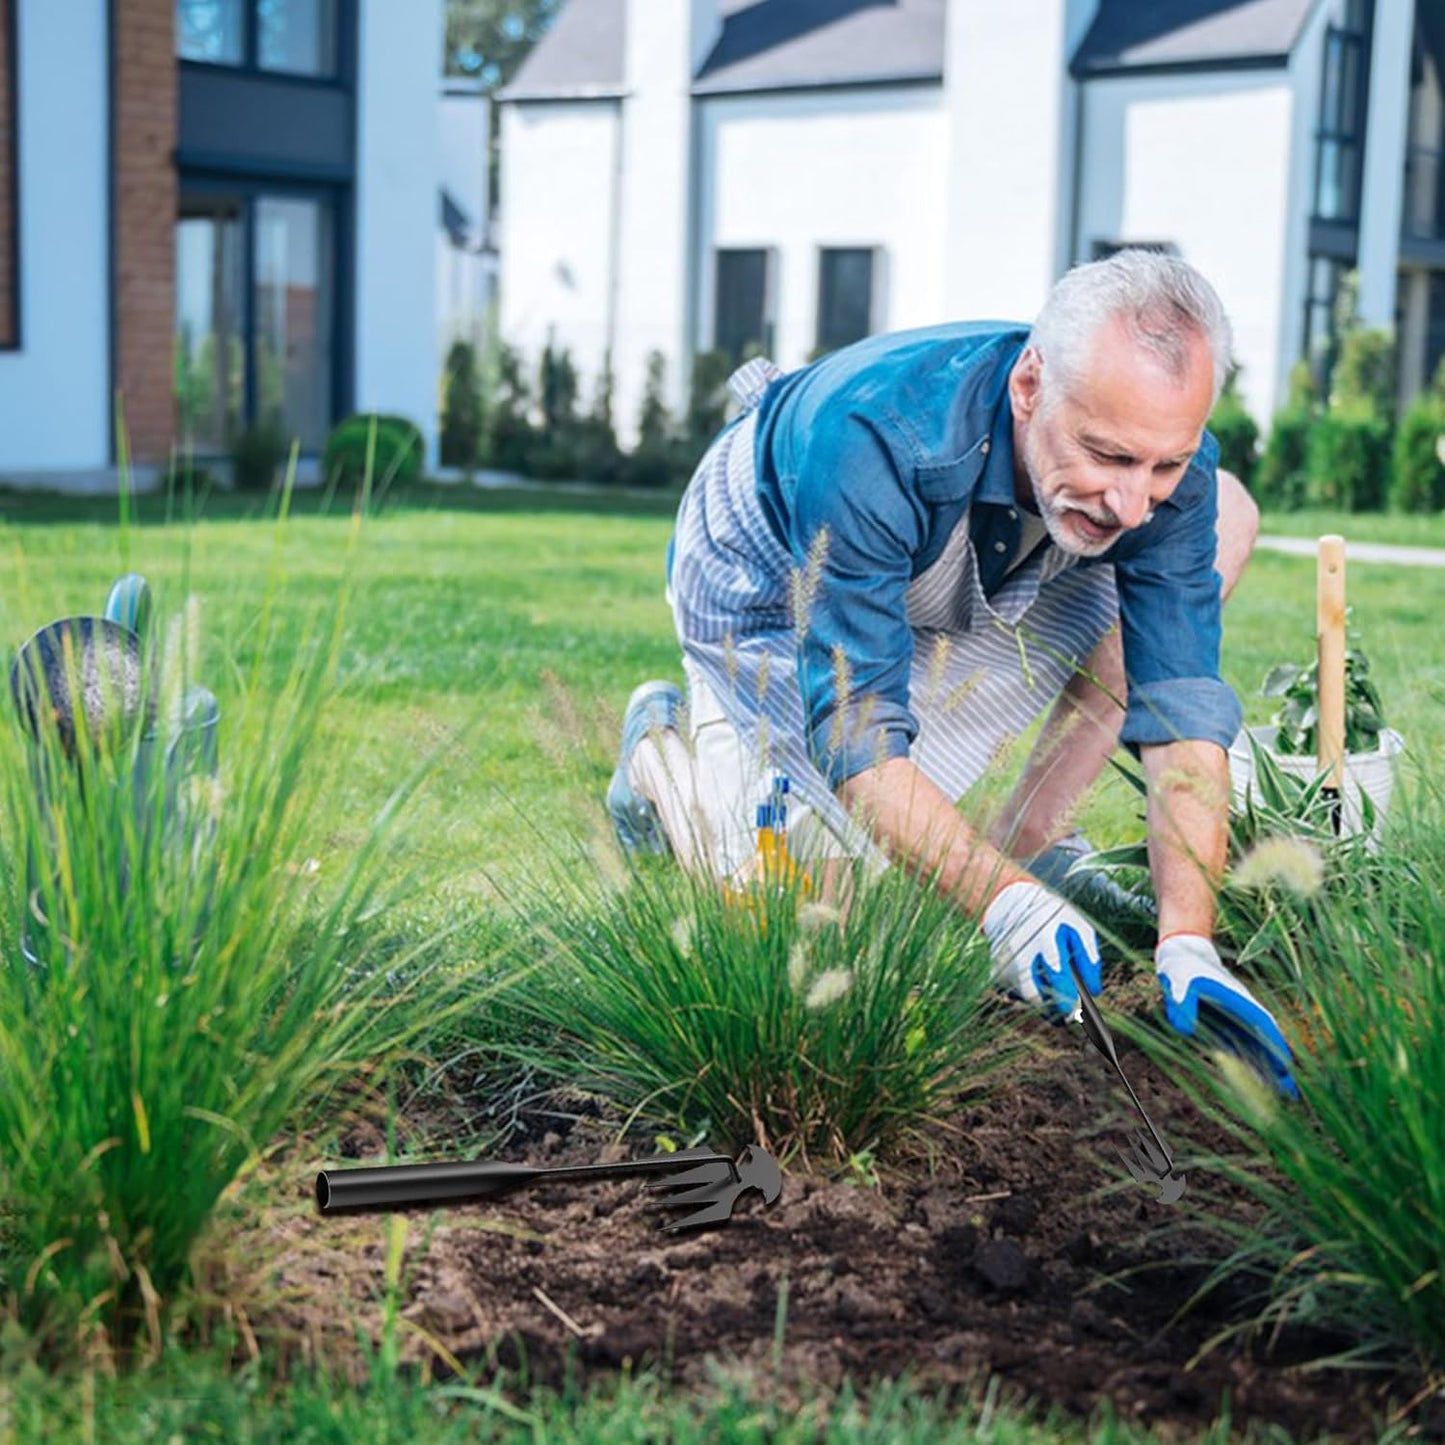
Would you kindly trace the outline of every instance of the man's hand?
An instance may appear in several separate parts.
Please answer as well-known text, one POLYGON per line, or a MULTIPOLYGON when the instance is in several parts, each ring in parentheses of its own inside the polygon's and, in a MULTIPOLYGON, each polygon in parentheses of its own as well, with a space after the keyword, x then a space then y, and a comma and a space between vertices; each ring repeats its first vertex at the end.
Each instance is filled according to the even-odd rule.
POLYGON ((1100 949, 1094 929, 1072 906, 1037 882, 1021 881, 1008 884, 994 897, 983 914, 981 926, 990 943, 994 961, 993 979, 1000 987, 1034 1005, 1056 1009, 1073 1022, 1082 1017, 1077 988, 1067 961, 1072 957, 1089 992, 1097 996, 1102 986, 1100 949))
POLYGON ((1210 938, 1179 932, 1163 939, 1155 949, 1154 962, 1163 992, 1167 1022, 1179 1032, 1191 1036, 1201 1034, 1261 1068, 1283 1094, 1298 1098, 1298 1089, 1291 1075, 1292 1053, 1273 1016, 1223 964, 1210 938))

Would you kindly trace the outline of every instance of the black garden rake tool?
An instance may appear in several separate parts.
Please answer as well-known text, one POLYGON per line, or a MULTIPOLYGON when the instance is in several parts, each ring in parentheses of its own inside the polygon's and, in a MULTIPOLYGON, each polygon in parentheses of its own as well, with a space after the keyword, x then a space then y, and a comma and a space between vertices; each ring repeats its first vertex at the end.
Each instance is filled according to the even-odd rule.
POLYGON ((649 1189, 660 1194, 655 1207, 694 1206, 688 1214, 659 1227, 671 1231, 727 1221, 740 1194, 751 1188, 761 1189, 768 1204, 778 1198, 782 1179, 776 1162, 756 1144, 745 1149, 737 1162, 725 1155, 705 1150, 688 1150, 632 1161, 571 1166, 539 1167, 497 1162, 474 1162, 385 1166, 320 1172, 315 1187, 318 1209, 324 1214, 458 1204, 538 1183, 649 1175, 671 1176, 649 1189))
POLYGON ((1153 1125, 1122 1069, 1112 1037, 1092 996, 1086 987, 1071 954, 1067 960, 1076 982, 1084 1031, 1090 1042, 1109 1062, 1120 1079, 1144 1122, 1148 1133, 1133 1132, 1131 1152, 1119 1151, 1122 1160, 1135 1180, 1142 1184, 1158 1186, 1160 1203, 1176 1203, 1184 1193, 1187 1176, 1176 1171, 1171 1152, 1153 1125))

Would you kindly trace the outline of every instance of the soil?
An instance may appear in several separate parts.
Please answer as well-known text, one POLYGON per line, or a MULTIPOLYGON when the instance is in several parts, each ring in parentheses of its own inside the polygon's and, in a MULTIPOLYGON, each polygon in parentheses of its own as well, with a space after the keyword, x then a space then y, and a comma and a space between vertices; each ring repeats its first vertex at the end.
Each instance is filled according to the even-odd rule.
MULTIPOLYGON (((1004 1089, 928 1131, 929 1154, 881 1170, 878 1180, 830 1179, 788 1165, 776 1203, 745 1195, 725 1226, 666 1234, 638 1179, 545 1184, 454 1210, 409 1214, 403 1282, 404 1355, 440 1375, 481 1361, 556 1386, 601 1375, 652 1368, 682 1387, 710 1384, 717 1370, 799 1397, 909 1371, 921 1388, 969 1390, 991 1372, 1013 1393, 1085 1418, 1106 1400, 1117 1414, 1187 1439, 1215 1420, 1225 1404, 1235 1425, 1271 1422, 1303 1441, 1327 1432, 1347 1441, 1377 1440, 1385 1421, 1408 1404, 1413 1437, 1445 1440, 1445 1391, 1431 1392, 1409 1374, 1302 1368, 1348 1339, 1289 1326, 1271 1340, 1237 1334, 1206 1351, 1207 1343, 1260 1308, 1242 1281, 1232 1280, 1181 1315, 1180 1310, 1228 1248, 1191 1220, 1203 1195, 1235 1221, 1249 1223, 1253 1204, 1196 1170, 1180 1207, 1126 1177, 1116 1157, 1131 1128, 1127 1100, 1100 1057, 1039 1021, 1043 1057, 1004 1089), (783 1285, 787 1285, 780 1356, 774 1349, 783 1285)), ((274 1350, 366 1363, 354 1354, 358 1327, 378 1339, 389 1224, 384 1214, 318 1217, 305 1180, 284 1219, 271 1218, 255 1252, 269 1279, 247 1323, 274 1350)), ((618 1123, 590 1116, 587 1106, 555 1103, 515 1113, 511 1138, 491 1156, 547 1166, 655 1154, 651 1137, 617 1145, 618 1123)), ((1120 1047, 1125 1070, 1155 1125, 1177 1152, 1198 1153, 1227 1144, 1143 1058, 1120 1047)), ((383 1141, 369 1126, 353 1130, 344 1152, 374 1161, 383 1141)), ((308 1164, 294 1153, 285 1165, 289 1184, 308 1164)))

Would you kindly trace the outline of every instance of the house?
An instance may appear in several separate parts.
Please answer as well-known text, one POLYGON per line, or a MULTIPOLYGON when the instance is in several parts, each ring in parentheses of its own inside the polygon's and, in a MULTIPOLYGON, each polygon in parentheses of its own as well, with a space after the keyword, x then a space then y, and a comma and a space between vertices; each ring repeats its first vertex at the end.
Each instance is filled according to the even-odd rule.
POLYGON ((1029 319, 1068 266, 1131 243, 1168 247, 1202 268, 1218 287, 1235 323, 1243 396, 1261 421, 1276 408, 1296 359, 1329 360, 1341 278, 1358 271, 1360 317, 1397 330, 1402 394, 1419 389, 1445 352, 1445 4, 1437 0, 745 0, 572 0, 502 95, 502 335, 531 358, 549 341, 570 350, 586 385, 612 357, 618 427, 626 437, 639 407, 649 351, 669 358, 672 405, 681 406, 689 358, 699 351, 761 348, 786 368, 868 333, 965 316, 1029 319))
POLYGON ((115 486, 114 399, 118 396, 140 482, 165 463, 177 444, 201 458, 224 455, 232 433, 271 414, 314 457, 335 420, 356 408, 407 414, 421 425, 434 455, 436 399, 437 78, 442 42, 441 0, 0 0, 0 482, 23 485, 115 486))

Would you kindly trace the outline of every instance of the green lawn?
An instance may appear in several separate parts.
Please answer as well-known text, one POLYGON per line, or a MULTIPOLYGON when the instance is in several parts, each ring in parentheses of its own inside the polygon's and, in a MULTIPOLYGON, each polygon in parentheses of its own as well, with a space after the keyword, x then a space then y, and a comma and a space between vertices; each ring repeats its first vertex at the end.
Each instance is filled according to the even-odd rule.
MULTIPOLYGON (((203 678, 220 697, 223 709, 252 664, 284 671, 285 658, 259 653, 260 614, 270 578, 282 582, 280 626, 294 637, 330 624, 340 596, 349 595, 340 695, 328 705, 324 732, 346 772, 314 821, 316 856, 324 868, 355 848, 399 781, 425 762, 428 782, 409 812, 408 842, 427 886, 414 904, 418 925, 484 907, 494 888, 516 897, 540 868, 555 865, 565 837, 585 848, 613 760, 617 715, 634 683, 650 675, 681 676, 660 570, 672 512, 667 499, 627 499, 614 508, 594 496, 436 491, 365 522, 357 539, 349 516, 320 514, 312 497, 281 531, 248 499, 216 498, 198 523, 167 522, 161 500, 144 502, 136 526, 116 527, 113 503, 0 496, 0 537, 6 581, 0 592, 0 628, 11 651, 35 628, 61 614, 98 611, 112 577, 134 567, 154 584, 162 633, 191 593, 199 599, 203 678)), ((93 1400, 21 1369, 0 1368, 0 1417, 24 1438, 47 1438, 45 1419, 66 1421, 60 1432, 121 1441, 174 1438, 217 1420, 221 1438, 324 1440, 347 1438, 460 1439, 495 1416, 484 1400, 424 1396, 383 1378, 384 1419, 365 1437, 352 1427, 375 1416, 377 1404, 309 1384, 275 1399, 254 1383, 233 1382, 197 1364, 194 1371, 134 1385, 101 1383, 93 1400)), ((1442 755, 1431 723, 1445 694, 1445 653, 1434 630, 1445 611, 1445 571, 1360 564, 1350 569, 1350 601, 1390 716, 1418 760, 1432 766, 1442 755)), ((1225 669, 1253 723, 1266 721, 1273 705, 1256 694, 1259 681, 1276 660, 1307 661, 1314 639, 1314 561, 1260 553, 1226 614, 1225 669)), ((683 1404, 654 1401, 645 1392, 576 1412, 540 1403, 538 1420, 504 1422, 520 1438, 635 1439, 683 1404)), ((1082 820, 1100 844, 1138 836, 1135 798, 1121 783, 1103 784, 1082 820)), ((771 1438, 767 1410, 730 1401, 710 1426, 673 1420, 674 1437, 771 1438)), ((872 1435, 843 1421, 828 1439, 945 1438, 937 1422, 908 1425, 899 1414, 872 1435)), ((1054 1428, 1037 1435, 996 1415, 990 1440, 1075 1438, 1054 1428)), ((1339 529, 1354 537, 1354 519, 1313 518, 1304 535, 1339 529)), ((1135 1436, 1106 1424, 1091 1438, 1126 1440, 1135 1436)), ((23 1361, 24 1347, 0 1339, 0 1354, 23 1361)))

